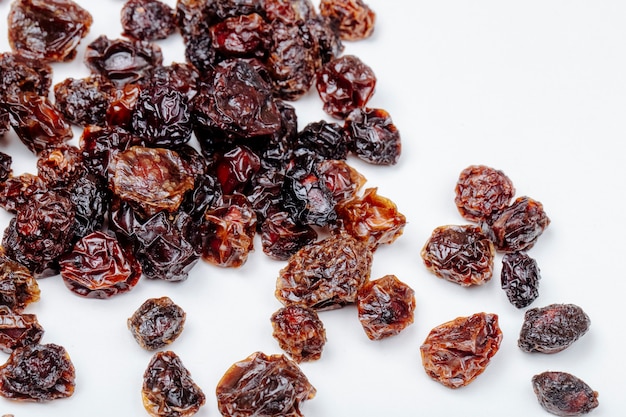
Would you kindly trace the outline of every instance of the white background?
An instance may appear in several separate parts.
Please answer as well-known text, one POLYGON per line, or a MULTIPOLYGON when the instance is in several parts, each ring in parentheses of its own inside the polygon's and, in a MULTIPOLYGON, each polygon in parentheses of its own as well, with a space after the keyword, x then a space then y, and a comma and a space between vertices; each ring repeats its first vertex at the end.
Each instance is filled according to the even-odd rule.
MULTIPOLYGON (((529 382, 533 374, 555 369, 575 374, 599 392, 600 405, 591 415, 616 416, 624 412, 624 300, 626 289, 623 200, 625 173, 624 141, 626 134, 626 5, 623 1, 533 0, 506 2, 499 0, 397 1, 369 0, 377 16, 375 35, 365 41, 346 43, 345 53, 355 54, 372 67, 378 78, 377 91, 368 105, 388 110, 402 135, 402 157, 395 167, 376 167, 349 160, 382 195, 392 199, 409 221, 402 236, 394 243, 375 253, 372 279, 393 273, 416 291, 415 323, 398 336, 374 343, 365 336, 353 307, 320 313, 329 337, 321 360, 301 365, 318 394, 301 408, 306 417, 361 416, 544 416, 529 382), (454 186, 461 170, 470 164, 485 164, 502 170, 513 180, 518 196, 527 195, 542 202, 552 222, 530 253, 541 268, 540 296, 531 307, 557 303, 576 303, 591 316, 591 330, 570 348, 554 355, 522 353, 516 345, 524 312, 510 305, 499 285, 501 256, 497 257, 494 278, 480 288, 464 288, 437 278, 426 270, 418 253, 435 226, 466 223, 454 207, 454 186), (484 373, 468 386, 454 391, 431 380, 422 369, 419 347, 431 328, 451 319, 482 311, 498 314, 504 336, 501 348, 484 373)), ((82 299, 67 290, 58 276, 40 280, 41 300, 26 310, 37 315, 46 332, 41 342, 62 344, 70 354, 77 371, 75 396, 45 404, 16 403, 0 398, 0 412, 22 417, 47 416, 144 416, 140 393, 143 373, 152 355, 138 346, 126 328, 126 320, 146 298, 167 295, 187 311, 187 323, 181 337, 171 345, 208 397, 198 416, 219 416, 214 393, 217 382, 230 365, 256 351, 281 353, 271 334, 270 315, 281 306, 273 295, 277 273, 284 263, 268 260, 257 241, 256 250, 241 269, 221 269, 200 261, 187 281, 178 284, 143 280, 129 293, 107 300, 82 299)), ((84 46, 101 34, 120 37, 119 11, 122 0, 80 1, 95 17, 90 34, 81 44, 75 62, 55 65, 55 81, 88 74, 82 62, 84 46)), ((34 172, 34 158, 11 132, 2 143, 2 150, 14 155, 14 173, 34 172)), ((327 118, 315 90, 296 104, 300 125, 327 118)), ((161 42, 166 63, 184 60, 183 44, 178 35, 161 42)), ((0 0, 0 50, 7 51, 6 22, 10 1, 0 0)), ((2 215, 3 228, 10 217, 2 215)))

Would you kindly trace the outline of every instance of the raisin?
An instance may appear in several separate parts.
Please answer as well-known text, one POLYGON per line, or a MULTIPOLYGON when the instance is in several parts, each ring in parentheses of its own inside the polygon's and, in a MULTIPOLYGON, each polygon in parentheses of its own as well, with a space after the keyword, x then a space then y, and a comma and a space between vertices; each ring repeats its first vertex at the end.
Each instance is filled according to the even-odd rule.
POLYGON ((327 122, 323 120, 316 122, 312 122, 306 125, 298 134, 295 146, 311 150, 321 157, 321 159, 346 160, 348 152, 348 146, 343 127, 337 123, 327 122))
POLYGON ((121 11, 121 23, 124 35, 136 39, 144 41, 150 41, 164 39, 176 31, 175 13, 172 7, 159 0, 128 0, 123 5, 121 11))
POLYGON ((120 151, 126 150, 134 144, 140 142, 137 138, 122 128, 114 127, 87 126, 83 131, 79 140, 83 163, 88 171, 98 177, 104 179, 108 179, 109 171, 109 163, 114 160, 114 155, 120 151))
POLYGON ((349 233, 358 239, 365 241, 373 251, 382 244, 390 244, 402 235, 406 222, 406 217, 398 211, 397 206, 389 199, 377 194, 377 188, 367 188, 361 196, 356 196, 339 204, 336 209, 338 217, 343 228, 349 233))
POLYGON ((117 87, 121 87, 126 84, 136 82, 145 77, 154 67, 162 65, 163 57, 161 48, 156 44, 146 41, 126 39, 110 39, 103 34, 87 45, 84 57, 85 65, 95 74, 99 74, 117 87))
POLYGON ((77 55, 76 48, 79 43, 89 32, 93 19, 89 12, 71 0, 17 0, 12 3, 8 18, 9 40, 12 50, 27 58, 47 62, 62 62, 71 60, 77 55))
POLYGON ((359 107, 348 114, 345 120, 344 127, 346 135, 350 136, 348 141, 350 152, 359 158, 359 159, 371 164, 388 166, 397 164, 401 154, 401 137, 398 129, 392 120, 388 112, 382 109, 364 108, 359 107))
POLYGON ((308 380, 297 364, 283 355, 267 355, 261 352, 255 352, 248 357, 232 365, 225 373, 218 383, 216 390, 218 409, 224 417, 269 416, 286 416, 301 417, 300 406, 303 401, 311 399, 315 396, 316 390, 308 380))
POLYGON ((178 355, 171 351, 162 351, 154 354, 149 363, 144 373, 141 394, 144 407, 151 417, 189 417, 195 415, 206 402, 206 396, 202 390, 193 380, 190 373, 178 355))
POLYGON ((265 0, 263 3, 264 13, 268 21, 280 20, 286 23, 294 23, 300 21, 305 21, 314 17, 316 13, 313 3, 309 0, 265 0))
POLYGON ((528 197, 519 197, 513 203, 502 210, 496 212, 486 221, 481 224, 484 231, 494 243, 496 250, 500 252, 512 252, 529 250, 533 247, 550 223, 550 219, 545 212, 543 206, 540 202, 528 197))
POLYGON ((435 228, 421 251, 421 256, 426 267, 439 277, 462 286, 482 285, 490 280, 493 275, 495 252, 494 246, 490 239, 483 233, 480 227, 472 225, 447 225, 435 228))
POLYGON ((105 216, 109 209, 110 200, 108 190, 103 179, 89 173, 75 180, 69 187, 69 197, 75 208, 75 218, 74 235, 75 239, 79 239, 85 236, 101 229, 105 222, 105 216))
POLYGON ((555 303, 542 307, 533 308, 526 311, 518 340, 518 347, 525 352, 557 353, 571 346, 574 342, 588 332, 591 323, 589 316, 578 306, 574 304, 559 304, 555 303))
POLYGON ((414 322, 415 301, 414 290, 400 280, 394 275, 387 275, 378 279, 366 282, 358 291, 357 300, 358 318, 369 340, 378 340, 398 334, 414 322))
POLYGON ((59 261, 61 276, 66 286, 74 293, 84 297, 104 299, 130 291, 137 283, 141 275, 141 267, 131 251, 121 246, 115 237, 100 231, 96 231, 77 241, 72 250, 62 255, 59 261))
POLYGON ((317 42, 319 49, 320 60, 322 65, 336 58, 343 52, 345 48, 341 38, 339 31, 330 18, 322 15, 315 16, 311 16, 305 23, 308 27, 310 32, 317 42))
POLYGON ((486 220, 493 214, 504 209, 510 204, 515 193, 515 189, 513 183, 502 171, 483 165, 471 165, 463 170, 460 174, 455 187, 455 203, 462 217, 473 222, 478 222, 486 220))
POLYGON ((163 65, 157 66, 150 70, 149 75, 140 82, 143 88, 153 84, 164 84, 184 94, 190 101, 197 94, 200 75, 196 68, 187 63, 178 63, 174 62, 169 65, 163 65))
MULTIPOLYGON (((1 107, 0 108, 0 138, 2 138, 6 132, 8 132, 10 128, 10 119, 9 114, 7 110, 1 107)), ((2 181, 6 180, 6 176, 7 175, 3 174, 0 178, 4 178, 2 181)))
POLYGON ((450 388, 457 388, 466 386, 483 373, 493 357, 498 351, 503 337, 496 314, 482 313, 477 313, 467 317, 460 317, 435 327, 430 332, 420 347, 423 365, 426 372, 431 378, 450 388))
POLYGON ((280 270, 277 280, 275 294, 278 300, 285 305, 296 304, 312 308, 318 311, 334 309, 356 302, 357 292, 369 278, 373 257, 372 253, 364 242, 358 240, 344 233, 339 233, 305 246, 289 258, 287 265, 280 270))
POLYGON ((67 398, 73 395, 75 387, 75 369, 68 353, 63 347, 55 344, 33 344, 14 349, 6 363, 0 367, 0 396, 17 401, 45 402, 61 398, 67 398))
POLYGON ((170 212, 176 211, 182 202, 185 193, 195 187, 194 177, 175 151, 163 148, 150 148, 139 146, 133 146, 127 150, 117 153, 114 157, 114 172, 110 185, 112 191, 123 200, 128 202, 139 208, 148 216, 153 216, 159 211, 164 210, 170 212))
POLYGON ((556 371, 547 371, 533 376, 531 381, 533 389, 542 408, 552 414, 559 416, 578 416, 589 413, 599 405, 598 398, 598 392, 591 389, 589 385, 579 378, 566 372, 556 371))
POLYGON ((22 312, 27 305, 39 301, 40 297, 40 289, 37 281, 31 272, 24 266, 3 256, 0 256, 0 308, 5 307, 16 313, 22 312))
POLYGON ((523 308, 529 306, 539 295, 538 288, 540 277, 540 271, 536 261, 524 252, 514 252, 505 254, 502 259, 501 280, 501 287, 504 289, 509 300, 516 308, 523 308))
POLYGON ((85 175, 86 170, 82 162, 82 156, 78 148, 69 144, 65 144, 57 147, 44 150, 39 154, 36 164, 38 176, 44 183, 47 188, 61 191, 66 190, 81 177, 85 175))
POLYGON ((254 249, 254 238, 256 231, 256 215, 250 203, 243 194, 224 195, 221 202, 217 207, 207 211, 202 225, 203 229, 202 258, 211 264, 223 267, 240 267, 247 261, 249 253, 254 249))
POLYGON ((25 173, 18 176, 14 176, 9 178, 4 182, 0 184, 0 205, 6 210, 11 213, 16 213, 19 208, 28 202, 31 197, 36 194, 42 193, 46 191, 46 186, 44 182, 39 176, 28 173, 25 173))
POLYGON ((94 125, 98 125, 103 126, 106 122, 106 115, 110 100, 112 87, 100 77, 95 75, 80 79, 68 78, 54 85, 55 106, 63 115, 68 122, 81 126, 94 125))
POLYGON ((9 353, 19 347, 36 344, 38 344, 44 332, 44 330, 37 320, 37 316, 33 314, 28 314, 13 312, 5 306, 0 306, 0 350, 9 353))
POLYGON ((330 19, 336 27, 342 39, 351 41, 360 40, 370 37, 374 31, 376 15, 366 3, 362 0, 321 0, 320 5, 320 14, 330 19))
POLYGON ((314 361, 320 359, 326 340, 326 332, 323 323, 315 310, 306 307, 295 305, 284 307, 273 313, 270 320, 273 328, 273 337, 278 341, 280 348, 287 352, 292 359, 298 363, 306 361, 314 361))
POLYGON ((316 164, 316 169, 326 188, 330 191, 335 202, 340 206, 342 202, 346 201, 356 196, 366 182, 366 178, 354 168, 342 160, 324 160, 316 164))
POLYGON ((240 15, 227 18, 218 22, 210 27, 210 37, 212 41, 212 47, 224 57, 256 57, 261 58, 266 55, 271 43, 272 35, 271 28, 259 14, 254 13, 247 15, 240 15))
POLYGON ((326 63, 316 74, 315 86, 323 103, 323 110, 330 115, 339 119, 345 119, 355 108, 365 107, 371 97, 374 93, 377 79, 371 68, 354 55, 343 55, 326 63))
POLYGON ((272 259, 281 260, 286 260, 303 247, 316 241, 318 236, 317 232, 311 226, 302 224, 295 222, 289 214, 282 211, 278 211, 265 218, 261 225, 261 236, 263 252, 272 259))
POLYGON ((106 114, 106 125, 114 129, 121 129, 130 130, 131 128, 132 117, 140 94, 142 90, 141 84, 125 84, 120 88, 115 89, 112 93, 109 105, 106 114))
POLYGON ((19 138, 31 152, 38 154, 44 150, 63 144, 70 140, 74 134, 70 124, 63 115, 46 96, 40 96, 32 92, 25 92, 18 95, 7 98, 5 105, 10 117, 10 123, 19 138))
POLYGON ((216 160, 214 166, 216 177, 220 184, 223 194, 244 193, 250 184, 252 179, 261 167, 259 157, 247 147, 243 146, 236 146, 227 152, 216 156, 216 160))
POLYGON ((49 64, 44 63, 37 59, 28 59, 17 53, 5 52, 0 53, 0 97, 14 96, 24 92, 31 92, 41 96, 46 96, 52 84, 52 68, 49 64))
POLYGON ((133 314, 127 321, 127 325, 137 343, 143 348, 151 351, 163 348, 171 344, 179 337, 183 330, 186 317, 185 311, 168 297, 164 296, 159 298, 152 298, 145 301, 133 314))

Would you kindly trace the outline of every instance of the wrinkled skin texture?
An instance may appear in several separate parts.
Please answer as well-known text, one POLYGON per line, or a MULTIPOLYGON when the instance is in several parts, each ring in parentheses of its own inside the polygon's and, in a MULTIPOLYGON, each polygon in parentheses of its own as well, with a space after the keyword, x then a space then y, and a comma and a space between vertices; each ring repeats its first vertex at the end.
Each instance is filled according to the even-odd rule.
POLYGON ((515 189, 513 183, 502 171, 483 165, 471 165, 463 170, 460 174, 455 187, 455 203, 462 217, 469 221, 478 222, 485 220, 490 217, 493 213, 504 209, 509 205, 515 193, 515 189))
POLYGON ((173 342, 179 337, 183 330, 186 317, 185 311, 168 297, 164 296, 159 298, 152 298, 145 301, 133 314, 127 321, 127 325, 133 336, 139 345, 146 350, 153 351, 165 347, 173 342))
POLYGON ((402 148, 400 132, 394 123, 390 115, 385 109, 363 108, 359 107, 348 114, 345 120, 344 128, 349 138, 350 151, 360 159, 368 163, 376 165, 388 166, 395 165, 399 160, 402 148))
POLYGON ((589 317, 579 306, 572 304, 551 304, 544 307, 533 308, 526 311, 518 340, 518 345, 523 352, 557 353, 569 347, 588 331, 591 323, 589 317))
POLYGON ((141 275, 141 267, 132 253, 121 246, 115 237, 99 231, 95 231, 77 241, 72 250, 62 255, 59 261, 61 276, 66 286, 74 293, 83 297, 104 299, 128 292, 138 283, 141 275))
POLYGON ((569 373, 556 371, 547 371, 533 376, 531 381, 533 389, 542 408, 552 414, 565 417, 570 416, 578 416, 589 413, 599 405, 597 391, 592 390, 590 386, 579 378, 569 373))
POLYGON ((0 308, 5 307, 16 313, 22 312, 24 308, 32 303, 39 301, 40 297, 40 290, 37 281, 31 272, 24 266, 14 261, 8 259, 3 256, 0 259, 0 308))
POLYGON ((260 230, 263 252, 271 258, 279 260, 286 260, 303 247, 314 242, 318 236, 317 232, 309 225, 303 225, 296 222, 285 212, 279 211, 264 219, 260 230))
POLYGON ((459 388, 468 385, 484 372, 492 357, 498 352, 503 336, 498 323, 498 316, 494 314, 477 313, 467 317, 460 317, 435 327, 431 331, 420 348, 424 369, 429 376, 449 388, 459 388))
POLYGON ((202 390, 193 380, 190 373, 185 367, 179 357, 173 351, 162 351, 154 354, 144 373, 143 382, 141 393, 144 407, 151 417, 191 417, 206 403, 206 397, 202 390))
POLYGON ((323 324, 315 310, 297 305, 291 305, 293 306, 283 307, 271 315, 271 322, 273 329, 273 337, 278 341, 280 348, 290 355, 293 360, 299 363, 301 362, 318 360, 322 354, 323 348, 326 342, 326 332, 323 324))
POLYGON ((311 384, 295 362, 282 355, 267 355, 257 351, 245 359, 234 364, 228 369, 218 383, 216 390, 219 411, 225 417, 301 417, 300 405, 303 401, 311 399, 315 396, 316 390, 311 384))
POLYGON ((121 22, 124 35, 136 39, 144 41, 150 41, 164 39, 176 31, 176 27, 175 14, 173 9, 165 3, 159 0, 128 0, 123 6, 121 10, 121 22))
POLYGON ((376 15, 363 0, 321 0, 320 5, 320 14, 329 19, 336 26, 342 40, 354 41, 364 39, 370 37, 374 30, 376 15))
POLYGON ((415 301, 414 290, 393 275, 387 275, 376 280, 369 281, 359 289, 357 296, 358 317, 365 332, 370 340, 378 340, 398 334, 414 322, 415 301))
POLYGON ((508 299, 516 308, 523 308, 529 306, 539 295, 538 287, 540 278, 540 271, 536 261, 524 252, 514 252, 505 254, 502 259, 501 278, 501 287, 506 293, 508 299))
POLYGON ((478 226, 468 225, 449 225, 437 227, 433 232, 421 251, 421 255, 426 267, 439 277, 458 284, 462 286, 481 285, 490 280, 493 274, 495 252, 493 244, 482 232, 478 226))
POLYGON ((36 315, 32 314, 18 313, 13 312, 4 306, 0 306, 0 350, 6 353, 10 353, 15 349, 19 347, 36 344, 40 341, 44 333, 44 329, 39 323, 36 315))
POLYGON ((290 257, 286 266, 280 270, 277 281, 275 294, 278 300, 285 305, 297 304, 312 308, 318 311, 338 308, 356 301, 358 291, 364 284, 370 276, 373 255, 365 243, 357 240, 346 234, 337 234, 304 247, 290 257))
POLYGON ((64 62, 73 59, 76 55, 76 48, 80 42, 89 32, 93 19, 89 12, 70 0, 17 0, 12 3, 8 18, 9 36, 9 42, 13 50, 27 58, 47 62, 64 62))
POLYGON ((67 398, 73 395, 75 387, 75 368, 65 348, 55 344, 35 344, 17 348, 13 351, 5 364, 0 367, 0 396, 17 401, 40 402, 45 402, 61 398, 67 398))

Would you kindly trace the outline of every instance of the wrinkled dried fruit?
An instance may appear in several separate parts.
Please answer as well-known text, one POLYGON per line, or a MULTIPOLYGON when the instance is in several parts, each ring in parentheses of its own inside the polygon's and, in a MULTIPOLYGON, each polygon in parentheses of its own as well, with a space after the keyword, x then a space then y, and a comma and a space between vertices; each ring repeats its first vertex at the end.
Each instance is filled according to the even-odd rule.
POLYGON ((141 267, 131 251, 122 247, 115 237, 100 231, 96 231, 77 241, 72 250, 62 255, 59 261, 60 273, 66 286, 74 293, 83 297, 104 299, 130 291, 139 281, 141 274, 141 267))
POLYGON ((533 389, 541 406, 547 411, 558 416, 579 416, 590 412, 599 405, 598 398, 598 392, 591 389, 591 387, 579 378, 569 373, 556 371, 547 371, 533 376, 531 381, 533 389))
POLYGON ((185 367, 178 355, 171 351, 162 351, 154 354, 144 373, 141 395, 144 407, 151 417, 189 417, 197 413, 206 401, 206 397, 202 390, 193 380, 190 373, 185 367))
POLYGON ((484 372, 491 359, 498 352, 503 335, 498 323, 498 316, 494 314, 482 313, 477 313, 467 317, 460 317, 433 328, 420 348, 424 369, 431 378, 450 388, 457 388, 465 386, 472 382, 476 377, 484 372))
POLYGON ((271 322, 273 329, 273 337, 278 341, 280 348, 287 352, 295 362, 313 361, 320 359, 326 340, 326 332, 323 324, 315 310, 305 307, 296 305, 292 305, 280 309, 271 315, 271 322))
POLYGON ((325 17, 329 18, 340 34, 341 39, 345 40, 354 41, 364 39, 372 35, 375 25, 376 14, 370 8, 363 0, 321 0, 320 5, 320 14, 325 17))
POLYGON ((479 226, 469 225, 445 225, 435 229, 421 251, 421 255, 426 267, 439 277, 464 286, 481 285, 490 280, 493 274, 495 252, 493 244, 481 230, 479 226))
POLYGON ((46 402, 56 399, 69 397, 73 395, 75 387, 75 368, 65 348, 55 344, 35 344, 17 348, 13 351, 5 364, 0 367, 0 396, 17 401, 46 402))
POLYGON ((23 311, 26 306, 40 299, 40 290, 37 281, 29 270, 24 266, 14 261, 8 259, 3 256, 0 259, 0 307, 5 306, 14 312, 18 313, 23 311))
POLYGON ((400 132, 394 123, 390 115, 386 110, 380 109, 359 107, 350 112, 345 118, 344 128, 349 139, 348 141, 350 152, 362 160, 370 164, 388 166, 395 165, 399 160, 402 148, 400 132))
POLYGON ((300 405, 303 401, 311 399, 315 396, 316 390, 311 384, 295 362, 282 355, 267 355, 261 352, 256 352, 245 359, 234 364, 228 369, 218 383, 216 390, 219 411, 225 417, 252 417, 257 416, 272 417, 301 417, 300 405))
POLYGON ((338 308, 356 301, 358 291, 369 278, 373 257, 372 253, 364 242, 360 241, 344 233, 332 235, 325 239, 303 247, 290 258, 286 266, 280 270, 277 281, 275 294, 278 300, 285 305, 297 304, 312 308, 318 311, 338 308))
POLYGON ((168 297, 164 296, 159 298, 152 298, 145 301, 133 314, 127 321, 127 325, 133 336, 139 345, 145 349, 150 350, 156 350, 164 347, 170 344, 179 337, 183 330, 186 317, 185 311, 168 297))
POLYGON ((483 165, 471 165, 463 170, 460 174, 455 187, 455 203, 461 215, 466 219, 473 222, 479 222, 487 219, 495 212, 502 210, 509 205, 515 193, 515 189, 512 182, 502 171, 483 165))
POLYGON ((44 329, 39 323, 36 315, 32 314, 19 313, 13 312, 5 306, 0 306, 0 348, 3 352, 10 353, 16 348, 35 344, 39 343, 44 333, 44 329))
POLYGON ((544 307, 533 308, 526 311, 518 341, 518 345, 523 352, 558 353, 571 345, 588 331, 591 323, 588 315, 578 306, 574 304, 551 304, 544 307))
POLYGON ((502 258, 501 281, 501 287, 504 289, 509 300, 516 308, 523 308, 529 306, 539 295, 538 289, 540 277, 540 271, 535 260, 524 252, 506 253, 502 258))
POLYGON ((365 332, 369 339, 377 340, 396 335, 414 322, 415 298, 413 289, 393 275, 387 275, 378 279, 366 282, 358 291, 357 298, 358 317, 365 332))
POLYGON ((125 35, 138 40, 149 41, 164 39, 176 31, 175 12, 169 5, 159 0, 128 0, 121 8, 120 18, 124 36, 125 35))

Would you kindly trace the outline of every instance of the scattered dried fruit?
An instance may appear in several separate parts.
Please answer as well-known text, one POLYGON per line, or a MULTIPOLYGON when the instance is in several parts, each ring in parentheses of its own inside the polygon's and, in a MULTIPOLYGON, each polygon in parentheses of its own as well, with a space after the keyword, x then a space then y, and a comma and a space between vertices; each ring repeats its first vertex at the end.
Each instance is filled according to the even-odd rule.
POLYGON ((185 311, 168 297, 164 296, 159 298, 152 298, 145 301, 133 314, 127 321, 128 328, 139 345, 145 349, 152 351, 162 348, 170 344, 178 338, 183 330, 186 317, 185 311))
POLYGON ((523 308, 529 306, 539 295, 538 289, 540 277, 540 271, 536 261, 524 252, 512 252, 504 255, 502 259, 501 280, 501 287, 504 289, 509 300, 516 308, 523 308))
POLYGON ((326 332, 323 324, 316 311, 307 307, 296 305, 284 307, 273 313, 270 320, 273 328, 273 337, 278 341, 280 348, 287 352, 294 361, 298 362, 318 360, 322 354, 323 348, 326 342, 326 332))
POLYGON ((483 165, 471 165, 463 170, 460 174, 455 189, 455 203, 462 217, 471 222, 479 222, 485 220, 495 213, 507 207, 510 203, 515 193, 515 189, 513 183, 502 171, 483 165))
POLYGON ((598 392, 591 389, 584 381, 573 375, 565 372, 553 371, 546 371, 532 377, 532 386, 540 405, 547 411, 558 416, 578 416, 589 413, 599 405, 598 398, 598 392))

